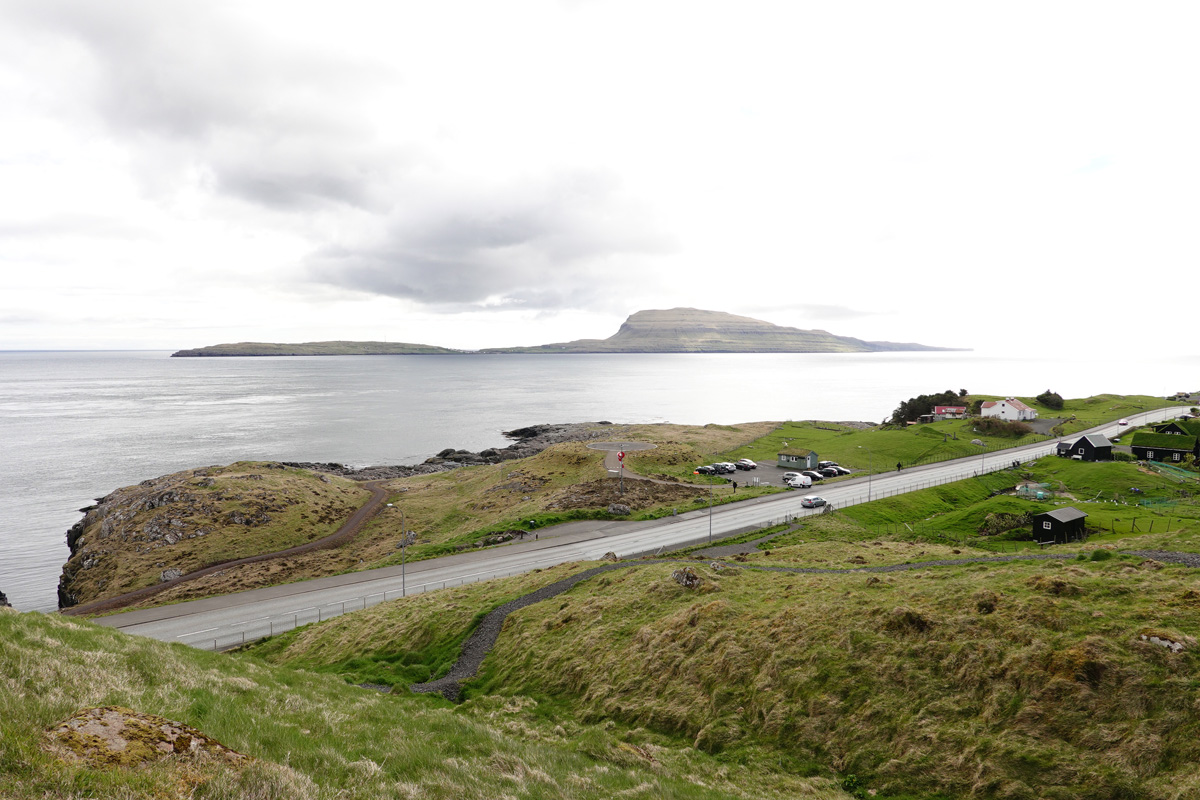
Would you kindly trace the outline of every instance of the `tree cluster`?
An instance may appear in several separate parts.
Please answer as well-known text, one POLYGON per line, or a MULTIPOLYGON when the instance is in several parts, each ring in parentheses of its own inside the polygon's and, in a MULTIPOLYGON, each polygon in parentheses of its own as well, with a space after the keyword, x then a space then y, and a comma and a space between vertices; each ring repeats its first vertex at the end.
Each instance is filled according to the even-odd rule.
POLYGON ((958 405, 961 397, 967 396, 967 391, 963 389, 956 393, 950 389, 939 394, 927 395, 921 395, 901 402, 899 406, 893 411, 890 421, 893 424, 904 424, 911 421, 917 421, 921 416, 932 413, 935 407, 941 405, 958 405))
POLYGON ((1058 393, 1048 390, 1036 397, 1037 402, 1046 407, 1055 410, 1061 410, 1064 406, 1064 400, 1058 393))

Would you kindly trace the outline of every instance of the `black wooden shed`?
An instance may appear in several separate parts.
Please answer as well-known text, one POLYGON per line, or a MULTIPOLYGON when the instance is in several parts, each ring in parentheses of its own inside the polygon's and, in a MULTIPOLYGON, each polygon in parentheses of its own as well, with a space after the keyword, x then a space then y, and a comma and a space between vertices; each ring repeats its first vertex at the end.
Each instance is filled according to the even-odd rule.
POLYGON ((1058 455, 1085 461, 1105 461, 1112 460, 1112 442, 1105 436, 1101 434, 1090 434, 1070 444, 1060 443, 1057 450, 1058 455))
POLYGON ((1052 541, 1059 544, 1074 541, 1082 541, 1085 537, 1085 521, 1087 514, 1072 507, 1064 507, 1033 516, 1032 529, 1034 541, 1041 542, 1048 542, 1052 541))

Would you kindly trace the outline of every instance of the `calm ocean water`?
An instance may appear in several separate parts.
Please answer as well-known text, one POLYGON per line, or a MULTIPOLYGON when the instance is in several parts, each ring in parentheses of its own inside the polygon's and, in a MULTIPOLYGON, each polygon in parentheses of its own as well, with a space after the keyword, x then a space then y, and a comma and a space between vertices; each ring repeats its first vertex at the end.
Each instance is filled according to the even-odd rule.
POLYGON ((0 588, 20 610, 54 610, 57 580, 66 557, 65 531, 80 518, 78 509, 116 488, 182 469, 247 459, 334 461, 355 465, 416 463, 447 447, 475 450, 507 444, 500 431, 537 423, 581 421, 715 423, 800 419, 881 421, 903 398, 962 387, 980 393, 1028 395, 1051 389, 1071 398, 1106 392, 1162 395, 1195 388, 1199 358, 1182 356, 1142 361, 1135 369, 1096 359, 1011 358, 971 353, 926 353, 754 355, 524 355, 172 359, 164 352, 0 352, 0 588))

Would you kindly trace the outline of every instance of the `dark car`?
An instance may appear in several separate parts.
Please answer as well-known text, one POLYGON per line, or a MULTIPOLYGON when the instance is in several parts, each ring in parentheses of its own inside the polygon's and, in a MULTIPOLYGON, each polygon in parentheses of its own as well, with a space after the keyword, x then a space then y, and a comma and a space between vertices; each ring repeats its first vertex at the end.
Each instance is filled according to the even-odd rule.
POLYGON ((829 461, 827 460, 818 462, 818 468, 822 468, 837 467, 838 463, 834 461, 829 461))
POLYGON ((809 476, 814 482, 823 480, 825 476, 818 472, 814 470, 802 470, 801 474, 809 476))
POLYGON ((697 467, 694 471, 695 474, 710 475, 718 474, 714 466, 708 465, 697 467))
POLYGON ((744 458, 738 460, 735 464, 738 469, 745 470, 757 469, 757 463, 750 459, 744 458))
POLYGON ((839 466, 830 467, 837 472, 838 475, 848 475, 852 474, 852 470, 839 466))
POLYGON ((828 478, 838 477, 841 473, 837 469, 833 467, 826 467, 818 470, 821 474, 828 478))

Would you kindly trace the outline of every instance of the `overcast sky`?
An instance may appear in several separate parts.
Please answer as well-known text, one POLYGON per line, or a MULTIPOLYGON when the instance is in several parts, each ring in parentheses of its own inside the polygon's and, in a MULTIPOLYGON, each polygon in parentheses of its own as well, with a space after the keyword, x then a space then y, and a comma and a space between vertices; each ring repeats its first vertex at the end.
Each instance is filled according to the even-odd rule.
POLYGON ((592 0, 481 2, 77 0, 0 0, 0 349, 180 348, 235 341, 391 340, 470 348, 607 337, 634 310, 691 306, 864 338, 999 350, 1028 346, 1050 353, 1079 344, 1127 351, 1182 309, 1179 334, 1193 323, 1200 212, 1200 4, 1072 2, 620 2, 592 0))

